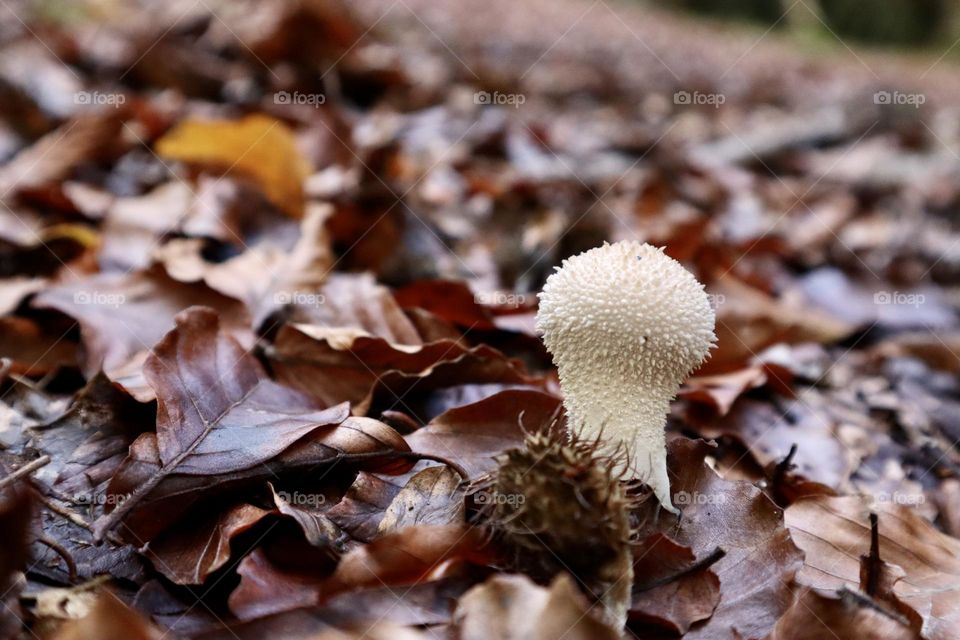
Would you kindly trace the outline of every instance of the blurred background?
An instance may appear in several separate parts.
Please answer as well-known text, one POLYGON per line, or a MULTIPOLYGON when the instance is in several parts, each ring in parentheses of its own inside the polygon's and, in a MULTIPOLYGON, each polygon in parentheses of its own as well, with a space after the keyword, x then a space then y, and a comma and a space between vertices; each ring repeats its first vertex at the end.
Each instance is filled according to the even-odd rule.
MULTIPOLYGON (((527 1, 336 0, 4 2, 0 6, 0 159, 9 160, 0 176, 11 204, 0 230, 12 256, 63 223, 104 224, 95 261, 101 270, 127 270, 173 259, 154 253, 156 239, 200 235, 203 259, 220 263, 265 240, 289 251, 299 234, 297 216, 321 207, 339 270, 368 271, 393 288, 428 278, 462 281, 489 300, 501 323, 532 333, 533 295, 559 260, 604 241, 632 238, 658 243, 693 269, 719 302, 719 314, 731 334, 708 366, 725 371, 779 340, 832 342, 878 331, 954 327, 960 256, 955 212, 960 204, 958 3, 945 0, 820 0, 687 0, 665 3, 588 0, 527 1), (296 148, 232 149, 259 126, 171 136, 174 124, 197 119, 240 120, 255 113, 282 124, 296 148), (876 303, 894 295, 923 296, 924 305, 876 303), (264 218, 264 207, 292 214, 264 218)), ((68 236, 57 259, 68 261, 83 253, 68 236)), ((38 259, 37 273, 52 275, 60 263, 38 259)))

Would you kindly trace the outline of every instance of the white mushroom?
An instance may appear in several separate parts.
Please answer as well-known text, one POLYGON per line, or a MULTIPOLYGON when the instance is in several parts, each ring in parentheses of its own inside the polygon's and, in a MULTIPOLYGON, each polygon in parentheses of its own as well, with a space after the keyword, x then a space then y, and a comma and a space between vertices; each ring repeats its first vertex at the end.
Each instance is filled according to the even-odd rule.
POLYGON ((622 443, 629 455, 629 468, 622 469, 626 476, 647 482, 662 505, 674 514, 666 465, 665 426, 670 403, 684 379, 703 362, 714 341, 715 315, 702 284, 685 268, 658 248, 631 240, 594 248, 566 260, 547 280, 540 298, 537 326, 557 367, 570 427, 589 437, 601 437, 611 449, 622 443))

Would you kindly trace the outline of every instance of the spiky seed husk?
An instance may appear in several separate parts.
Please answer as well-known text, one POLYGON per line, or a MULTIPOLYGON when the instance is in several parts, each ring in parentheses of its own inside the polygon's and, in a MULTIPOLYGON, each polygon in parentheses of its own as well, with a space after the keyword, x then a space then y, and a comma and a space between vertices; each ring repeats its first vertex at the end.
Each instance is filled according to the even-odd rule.
POLYGON ((513 551, 515 567, 544 581, 563 571, 571 572, 591 594, 603 603, 610 622, 622 627, 629 607, 633 575, 632 568, 630 513, 637 499, 620 477, 621 470, 625 468, 622 449, 612 451, 596 440, 583 440, 555 428, 526 435, 523 446, 503 453, 497 458, 498 470, 471 488, 480 517, 503 546, 513 551))

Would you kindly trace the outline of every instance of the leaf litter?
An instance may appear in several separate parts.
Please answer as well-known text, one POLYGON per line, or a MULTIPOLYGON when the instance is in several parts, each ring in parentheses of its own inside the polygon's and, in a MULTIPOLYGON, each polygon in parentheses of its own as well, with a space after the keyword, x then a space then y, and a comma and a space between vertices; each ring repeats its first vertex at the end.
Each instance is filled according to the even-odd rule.
POLYGON ((793 640, 822 637, 944 640, 959 637, 960 425, 959 229, 953 217, 960 165, 942 148, 960 141, 947 116, 958 86, 939 68, 918 85, 930 99, 921 109, 903 110, 871 100, 874 92, 920 74, 902 60, 871 75, 874 54, 835 65, 799 54, 776 37, 744 52, 742 33, 709 30, 647 5, 582 12, 573 0, 543 10, 498 2, 410 3, 411 25, 383 2, 273 1, 183 6, 79 3, 64 16, 13 2, 0 69, 0 202, 0 636, 59 638, 562 638, 667 637, 793 640), (660 510, 642 484, 612 485, 567 441, 555 369, 532 327, 539 289, 562 258, 623 238, 656 243, 704 282, 717 313, 718 348, 678 393, 668 420, 670 482, 680 519, 660 510), (597 516, 543 526, 541 486, 568 490, 597 516), (570 468, 532 461, 515 480, 515 494, 497 495, 507 461, 525 461, 537 445, 570 468), (676 91, 725 97, 721 107, 677 104, 676 91))

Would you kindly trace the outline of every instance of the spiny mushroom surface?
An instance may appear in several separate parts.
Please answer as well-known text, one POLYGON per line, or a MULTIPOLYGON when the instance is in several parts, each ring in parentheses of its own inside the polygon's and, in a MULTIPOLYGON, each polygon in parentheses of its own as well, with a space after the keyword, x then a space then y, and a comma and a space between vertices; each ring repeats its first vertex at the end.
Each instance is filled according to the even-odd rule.
POLYGON ((632 240, 594 248, 566 260, 547 280, 540 297, 537 325, 558 369, 569 426, 589 438, 602 438, 610 448, 624 445, 629 455, 629 465, 621 470, 626 477, 645 480, 663 506, 674 514, 666 465, 665 426, 669 405, 683 380, 704 361, 714 340, 715 315, 702 284, 682 265, 665 254, 662 249, 632 240))

